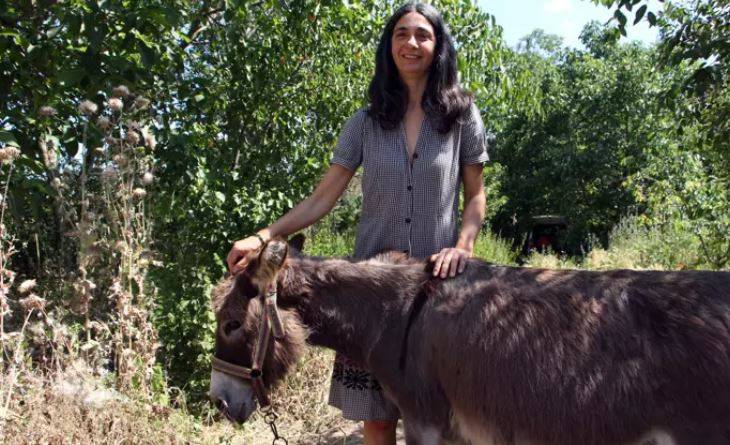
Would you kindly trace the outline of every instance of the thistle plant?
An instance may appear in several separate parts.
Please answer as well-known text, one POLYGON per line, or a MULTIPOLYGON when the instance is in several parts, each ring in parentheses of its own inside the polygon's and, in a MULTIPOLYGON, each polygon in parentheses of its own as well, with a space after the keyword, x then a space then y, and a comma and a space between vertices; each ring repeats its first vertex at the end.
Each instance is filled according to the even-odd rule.
POLYGON ((109 362, 116 372, 117 385, 122 389, 133 387, 149 394, 149 383, 155 362, 157 336, 150 319, 152 313, 154 290, 148 287, 147 272, 153 261, 151 250, 151 228, 146 215, 147 190, 154 184, 153 157, 156 141, 151 127, 150 100, 134 94, 125 86, 115 87, 103 104, 86 99, 78 105, 76 123, 83 128, 78 154, 63 166, 59 166, 52 123, 56 112, 50 107, 42 107, 39 113, 46 124, 39 143, 53 193, 59 228, 71 237, 73 263, 64 267, 72 272, 63 280, 72 283, 69 310, 79 318, 82 327, 78 351, 93 368, 100 369, 109 362))
MULTIPOLYGON (((4 179, 4 186, 2 190, 0 205, 0 369, 4 363, 5 353, 5 317, 10 315, 10 308, 8 300, 8 296, 16 274, 9 267, 10 258, 16 253, 15 246, 15 240, 12 235, 6 230, 5 221, 5 211, 7 207, 7 200, 9 188, 14 162, 20 155, 20 150, 12 146, 5 146, 0 148, 0 178, 4 179)), ((30 284, 24 284, 26 288, 30 288, 30 284)))
MULTIPOLYGON (((153 153, 157 143, 150 127, 149 101, 141 96, 134 96, 126 86, 115 87, 100 115, 93 107, 81 107, 87 110, 85 126, 94 125, 102 136, 102 145, 90 151, 85 141, 85 159, 92 160, 81 175, 81 202, 79 224, 79 250, 78 261, 79 277, 76 286, 82 308, 89 324, 91 300, 96 296, 104 295, 110 311, 111 353, 120 389, 134 385, 139 389, 148 390, 157 347, 157 336, 150 319, 153 303, 153 291, 147 287, 147 273, 152 260, 150 248, 152 231, 145 213, 147 190, 153 183, 153 153), (92 191, 87 185, 90 181, 97 186, 92 191), (100 291, 98 285, 104 283, 100 291)), ((87 338, 91 341, 91 325, 86 324, 87 338)))

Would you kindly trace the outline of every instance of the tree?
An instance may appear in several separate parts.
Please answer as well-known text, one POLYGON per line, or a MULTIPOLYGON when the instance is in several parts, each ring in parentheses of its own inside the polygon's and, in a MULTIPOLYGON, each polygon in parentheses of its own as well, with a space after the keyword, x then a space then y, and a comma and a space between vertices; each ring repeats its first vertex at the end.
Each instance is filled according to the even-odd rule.
POLYGON ((647 12, 648 4, 646 0, 595 0, 593 2, 615 8, 619 29, 623 29, 626 21, 622 10, 630 11, 636 7, 634 24, 644 19, 661 30, 660 61, 663 65, 677 67, 688 66, 692 68, 682 87, 688 98, 684 113, 678 117, 683 126, 702 126, 705 130, 702 134, 705 155, 712 158, 721 168, 719 175, 730 182, 730 126, 730 107, 728 103, 728 59, 730 55, 730 26, 730 9, 724 1, 712 0, 694 0, 690 2, 665 2, 663 11, 647 12))
POLYGON ((645 165, 647 149, 666 116, 656 95, 660 85, 653 76, 653 56, 651 51, 636 45, 619 45, 605 36, 611 31, 589 23, 582 35, 588 51, 566 50, 557 58, 544 58, 533 52, 519 54, 523 65, 514 67, 537 74, 535 95, 541 99, 541 112, 535 113, 528 108, 521 109, 511 118, 501 135, 494 159, 505 169, 500 192, 508 198, 496 218, 496 224, 502 233, 518 236, 526 230, 530 216, 543 213, 563 213, 571 223, 567 241, 572 251, 578 251, 581 244, 593 233, 605 243, 610 230, 625 213, 636 209, 637 203, 625 183, 645 165))

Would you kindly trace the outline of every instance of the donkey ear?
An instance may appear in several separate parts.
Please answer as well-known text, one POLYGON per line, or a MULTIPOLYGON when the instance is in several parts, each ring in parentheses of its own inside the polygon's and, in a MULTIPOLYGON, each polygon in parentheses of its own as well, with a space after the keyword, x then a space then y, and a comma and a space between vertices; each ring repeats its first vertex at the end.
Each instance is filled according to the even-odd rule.
POLYGON ((292 248, 298 252, 302 252, 305 240, 305 236, 301 233, 299 233, 291 237, 288 241, 289 247, 292 248))
POLYGON ((278 270, 283 264, 288 253, 288 245, 283 239, 273 239, 266 243, 260 254, 260 259, 263 264, 261 265, 269 268, 278 270))
POLYGON ((285 261, 288 253, 288 245, 283 239, 273 239, 266 243, 263 247, 259 255, 255 264, 251 262, 251 275, 257 285, 260 289, 267 285, 273 280, 285 261))

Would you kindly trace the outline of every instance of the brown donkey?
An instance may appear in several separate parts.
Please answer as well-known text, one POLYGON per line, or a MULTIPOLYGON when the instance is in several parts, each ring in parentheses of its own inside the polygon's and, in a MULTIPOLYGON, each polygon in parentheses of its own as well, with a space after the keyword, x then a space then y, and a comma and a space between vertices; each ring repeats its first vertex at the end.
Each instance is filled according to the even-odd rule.
POLYGON ((436 444, 453 440, 476 444, 584 445, 650 444, 655 445, 730 445, 730 272, 587 271, 549 270, 494 266, 473 258, 462 275, 446 280, 432 277, 428 264, 388 253, 367 261, 313 258, 288 253, 283 241, 271 241, 250 263, 246 271, 221 283, 214 291, 213 304, 217 320, 216 355, 210 394, 232 419, 244 422, 255 408, 251 381, 237 377, 239 367, 253 365, 255 378, 265 390, 278 382, 301 355, 305 342, 333 349, 370 369, 402 412, 408 444, 436 444), (279 315, 284 337, 265 342, 261 352, 261 325, 268 322, 259 292, 277 286, 279 315))

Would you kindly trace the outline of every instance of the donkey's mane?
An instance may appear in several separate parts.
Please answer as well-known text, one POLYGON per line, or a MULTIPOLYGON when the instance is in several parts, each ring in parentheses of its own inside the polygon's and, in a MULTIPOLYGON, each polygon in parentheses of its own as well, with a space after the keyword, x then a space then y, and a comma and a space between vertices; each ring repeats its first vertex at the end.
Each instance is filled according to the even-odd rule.
MULTIPOLYGON (((284 284, 288 287, 300 286, 301 290, 309 290, 312 281, 328 282, 334 279, 339 280, 350 278, 360 280, 366 275, 376 281, 388 273, 392 266, 416 265, 423 264, 421 260, 414 259, 399 251, 387 251, 365 260, 358 260, 348 257, 327 257, 294 255, 287 259, 283 270, 284 284), (299 273, 306 270, 307 274, 299 273)), ((244 272, 234 277, 229 277, 223 280, 216 286, 211 294, 211 304, 216 316, 226 307, 229 300, 239 298, 252 298, 258 291, 244 272)))

